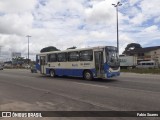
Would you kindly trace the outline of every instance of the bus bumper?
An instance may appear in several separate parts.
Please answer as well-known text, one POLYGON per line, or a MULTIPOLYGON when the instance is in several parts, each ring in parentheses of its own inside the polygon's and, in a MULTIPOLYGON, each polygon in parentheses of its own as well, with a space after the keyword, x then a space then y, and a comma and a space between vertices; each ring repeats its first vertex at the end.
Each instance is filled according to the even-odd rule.
POLYGON ((110 72, 109 74, 109 71, 106 75, 106 78, 110 78, 120 76, 120 72, 110 72))

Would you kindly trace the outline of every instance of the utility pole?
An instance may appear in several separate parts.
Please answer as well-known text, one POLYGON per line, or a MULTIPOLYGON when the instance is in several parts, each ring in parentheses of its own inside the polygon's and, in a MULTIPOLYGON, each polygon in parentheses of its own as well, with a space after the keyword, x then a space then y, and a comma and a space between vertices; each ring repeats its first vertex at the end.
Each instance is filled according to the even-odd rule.
POLYGON ((117 2, 117 4, 112 4, 115 8, 116 6, 116 10, 117 20, 117 51, 119 55, 119 34, 118 21, 118 7, 122 5, 120 2, 117 2))
POLYGON ((28 66, 29 64, 29 38, 32 36, 28 35, 25 37, 28 37, 28 66))

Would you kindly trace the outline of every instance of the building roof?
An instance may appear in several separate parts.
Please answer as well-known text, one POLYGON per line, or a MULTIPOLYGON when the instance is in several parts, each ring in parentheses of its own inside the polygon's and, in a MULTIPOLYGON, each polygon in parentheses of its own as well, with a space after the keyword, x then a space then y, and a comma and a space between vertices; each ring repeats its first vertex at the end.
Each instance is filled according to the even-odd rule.
POLYGON ((152 51, 159 49, 160 49, 160 46, 153 46, 151 47, 139 48, 132 50, 126 52, 126 54, 131 54, 140 53, 144 53, 152 51))

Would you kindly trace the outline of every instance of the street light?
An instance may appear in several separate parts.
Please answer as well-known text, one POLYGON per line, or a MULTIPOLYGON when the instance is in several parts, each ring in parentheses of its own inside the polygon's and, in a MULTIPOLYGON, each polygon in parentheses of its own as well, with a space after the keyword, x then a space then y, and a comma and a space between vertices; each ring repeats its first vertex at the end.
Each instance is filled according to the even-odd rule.
POLYGON ((118 31, 119 33, 118 26, 118 7, 122 5, 120 2, 117 2, 117 4, 111 4, 115 7, 116 7, 117 20, 117 51, 119 55, 119 35, 118 31))
POLYGON ((28 35, 25 37, 28 37, 28 66, 29 64, 29 38, 32 37, 28 35))

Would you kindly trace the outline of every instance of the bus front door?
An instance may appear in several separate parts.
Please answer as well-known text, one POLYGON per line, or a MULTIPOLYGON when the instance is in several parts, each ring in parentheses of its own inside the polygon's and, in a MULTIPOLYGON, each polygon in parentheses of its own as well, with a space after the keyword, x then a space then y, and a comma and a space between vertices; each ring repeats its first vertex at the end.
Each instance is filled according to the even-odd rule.
POLYGON ((45 67, 44 69, 45 65, 45 61, 46 57, 44 56, 40 56, 40 62, 41 70, 41 74, 45 74, 45 67))
POLYGON ((94 52, 95 56, 95 65, 97 76, 98 77, 102 77, 104 69, 103 68, 104 61, 103 58, 103 52, 101 51, 96 51, 94 52))

